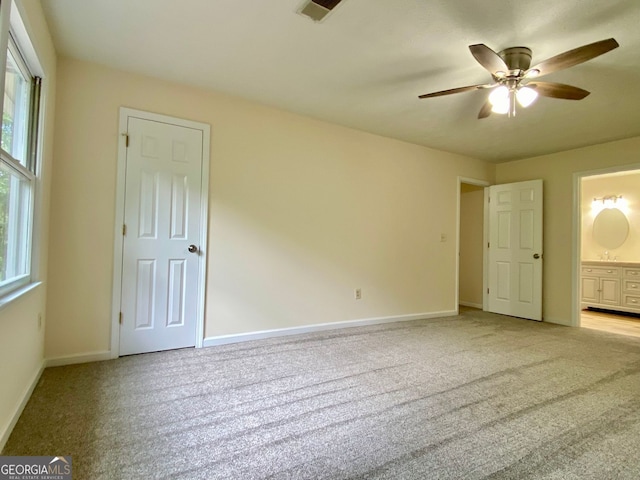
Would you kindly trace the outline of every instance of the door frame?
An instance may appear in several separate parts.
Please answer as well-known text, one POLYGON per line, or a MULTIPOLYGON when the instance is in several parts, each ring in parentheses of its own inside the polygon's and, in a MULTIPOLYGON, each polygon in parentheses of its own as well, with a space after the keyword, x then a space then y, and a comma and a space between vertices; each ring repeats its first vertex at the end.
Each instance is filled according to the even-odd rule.
POLYGON ((636 170, 640 170, 640 163, 621 165, 598 169, 578 172, 574 172, 573 177, 573 217, 572 240, 573 244, 572 253, 572 310, 570 327, 581 327, 581 265, 582 247, 581 243, 582 235, 582 179, 588 177, 636 170))
POLYGON ((114 235, 114 243, 111 321, 111 337, 110 354, 111 358, 118 358, 120 351, 120 320, 123 250, 123 233, 125 198, 126 166, 127 148, 127 129, 128 119, 132 117, 194 129, 202 131, 203 136, 202 151, 201 210, 201 232, 199 240, 200 246, 198 284, 198 304, 197 311, 195 347, 202 348, 204 339, 204 322, 206 283, 208 223, 210 152, 210 125, 189 120, 134 109, 126 107, 120 107, 118 133, 118 149, 114 235))
MULTIPOLYGON (((459 296, 460 280, 459 276, 460 260, 460 233, 461 185, 462 183, 486 187, 492 184, 487 181, 473 178, 458 176, 457 181, 456 216, 456 239, 455 278, 455 312, 459 315, 459 296)), ((487 253, 487 249, 483 247, 483 310, 485 310, 487 305, 487 296, 486 292, 488 283, 487 276, 488 272, 487 267, 488 260, 487 253)), ((483 245, 487 243, 488 227, 488 212, 487 191, 485 187, 484 194, 483 217, 483 245)))

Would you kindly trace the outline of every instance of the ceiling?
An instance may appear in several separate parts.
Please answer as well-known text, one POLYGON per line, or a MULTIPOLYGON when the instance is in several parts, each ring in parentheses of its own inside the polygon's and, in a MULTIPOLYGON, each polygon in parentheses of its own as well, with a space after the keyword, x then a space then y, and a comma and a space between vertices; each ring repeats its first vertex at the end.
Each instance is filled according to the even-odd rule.
POLYGON ((344 0, 321 24, 295 13, 304 2, 295 0, 41 0, 59 54, 125 70, 215 90, 320 119, 393 138, 495 162, 530 157, 640 135, 640 3, 636 0, 589 1, 579 0, 536 0, 501 2, 479 2, 475 0, 344 0), (533 64, 567 50, 614 36, 620 47, 586 63, 548 75, 543 80, 575 85, 593 93, 581 101, 540 98, 529 109, 520 109, 515 119, 495 114, 481 121, 476 118, 488 92, 483 90, 420 100, 418 95, 444 89, 489 82, 491 76, 472 58, 467 45, 484 43, 496 51, 513 46, 527 46, 533 50, 533 64))

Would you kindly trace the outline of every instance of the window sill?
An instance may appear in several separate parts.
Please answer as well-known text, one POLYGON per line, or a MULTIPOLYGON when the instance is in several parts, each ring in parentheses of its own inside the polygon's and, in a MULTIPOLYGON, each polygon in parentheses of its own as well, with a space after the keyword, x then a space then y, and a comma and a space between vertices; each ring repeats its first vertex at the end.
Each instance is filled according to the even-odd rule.
POLYGON ((7 294, 0 299, 0 310, 4 309, 5 307, 34 290, 42 284, 41 280, 24 286, 17 289, 7 294))

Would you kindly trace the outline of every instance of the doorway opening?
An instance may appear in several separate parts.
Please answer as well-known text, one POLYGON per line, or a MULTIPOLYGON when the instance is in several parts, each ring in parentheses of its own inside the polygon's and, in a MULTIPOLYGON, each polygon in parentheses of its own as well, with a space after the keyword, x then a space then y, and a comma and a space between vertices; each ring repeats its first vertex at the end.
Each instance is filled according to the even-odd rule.
POLYGON ((484 310, 485 293, 485 266, 486 262, 485 253, 485 187, 489 186, 489 182, 459 177, 458 182, 458 263, 457 270, 456 307, 469 307, 484 310))
POLYGON ((584 328, 640 337, 640 169, 635 165, 628 167, 619 167, 610 170, 577 174, 577 244, 578 258, 577 307, 576 324, 584 328))
POLYGON ((543 183, 541 179, 491 186, 486 182, 458 177, 458 184, 456 291, 455 306, 458 312, 461 306, 475 308, 525 319, 542 321, 542 207, 543 183))

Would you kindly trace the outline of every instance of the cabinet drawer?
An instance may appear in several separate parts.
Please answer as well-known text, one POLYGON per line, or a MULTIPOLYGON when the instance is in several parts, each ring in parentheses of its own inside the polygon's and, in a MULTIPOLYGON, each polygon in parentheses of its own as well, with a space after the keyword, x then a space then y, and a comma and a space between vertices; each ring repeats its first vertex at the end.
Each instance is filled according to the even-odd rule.
POLYGON ((625 278, 623 282, 623 288, 625 292, 627 292, 638 293, 640 296, 640 278, 637 279, 639 280, 630 280, 626 278, 625 278))
POLYGON ((631 308, 635 308, 640 310, 640 295, 636 296, 632 295, 624 295, 623 300, 623 306, 631 308))
POLYGON ((610 277, 615 277, 620 276, 620 267, 592 267, 582 266, 582 274, 585 275, 595 276, 610 277))
POLYGON ((632 279, 637 278, 640 283, 640 269, 636 268, 624 268, 623 271, 623 275, 627 278, 628 278, 632 279))

